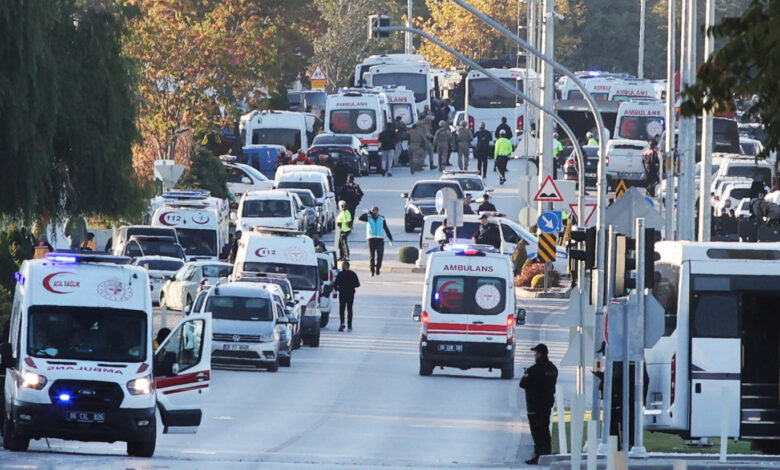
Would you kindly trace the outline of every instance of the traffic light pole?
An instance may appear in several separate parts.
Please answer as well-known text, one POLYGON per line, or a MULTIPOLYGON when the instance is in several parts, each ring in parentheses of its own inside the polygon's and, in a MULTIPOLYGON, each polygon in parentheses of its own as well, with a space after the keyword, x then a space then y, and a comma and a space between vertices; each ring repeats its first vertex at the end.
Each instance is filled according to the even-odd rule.
POLYGON ((578 166, 578 184, 581 189, 578 193, 577 202, 578 217, 584 219, 584 190, 585 186, 584 177, 584 155, 574 133, 565 121, 558 116, 553 110, 540 104, 521 91, 509 85, 486 69, 436 38, 425 32, 415 28, 400 26, 380 26, 372 28, 377 32, 408 32, 422 37, 437 45, 467 65, 480 72, 505 90, 524 100, 531 105, 545 113, 562 128, 572 142, 578 166))

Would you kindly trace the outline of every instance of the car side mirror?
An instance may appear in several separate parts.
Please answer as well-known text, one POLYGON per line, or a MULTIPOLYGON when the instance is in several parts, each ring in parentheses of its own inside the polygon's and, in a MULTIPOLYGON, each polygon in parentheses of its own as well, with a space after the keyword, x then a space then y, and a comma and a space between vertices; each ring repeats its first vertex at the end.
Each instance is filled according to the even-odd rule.
POLYGON ((241 183, 244 184, 252 184, 252 180, 248 177, 247 178, 246 176, 241 178, 241 183))
POLYGON ((494 192, 496 190, 493 188, 488 188, 490 189, 486 189, 485 192, 490 193, 494 192))
POLYGON ((414 321, 421 321, 422 307, 420 304, 416 304, 413 306, 413 310, 412 317, 414 321))
POLYGON ((408 193, 404 193, 406 192, 400 194, 401 199, 402 198, 408 198, 408 193))
POLYGON ((192 305, 187 305, 184 307, 184 311, 185 315, 188 315, 192 313, 192 305))
POLYGON ((297 318, 291 317, 287 317, 287 322, 292 325, 296 325, 300 322, 299 321, 297 318))
POLYGON ((516 325, 524 325, 526 321, 526 309, 524 308, 517 308, 515 316, 515 321, 516 325))
POLYGON ((281 316, 277 318, 276 323, 281 325, 283 324, 287 325, 286 324, 290 323, 287 317, 283 316, 281 316))
POLYGON ((3 370, 14 367, 14 363, 13 352, 12 347, 10 343, 2 343, 0 346, 0 369, 4 369, 3 370))

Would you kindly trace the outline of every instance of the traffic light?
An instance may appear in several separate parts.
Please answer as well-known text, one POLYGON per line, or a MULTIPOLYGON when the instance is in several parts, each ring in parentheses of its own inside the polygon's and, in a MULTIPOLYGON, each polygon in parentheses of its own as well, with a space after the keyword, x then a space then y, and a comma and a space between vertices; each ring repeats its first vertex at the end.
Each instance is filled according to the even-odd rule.
POLYGON ((585 262, 585 269, 591 269, 595 267, 596 255, 596 244, 597 240, 595 227, 591 227, 587 229, 572 230, 571 235, 571 241, 568 250, 570 258, 578 261, 585 262), (583 249, 575 249, 576 244, 573 242, 580 243, 584 243, 583 249))
POLYGON ((656 241, 660 241, 661 237, 660 231, 650 228, 645 228, 645 246, 644 261, 645 283, 645 288, 652 289, 654 288, 655 274, 654 266, 656 259, 656 255, 654 247, 656 241))
POLYGON ((627 295, 631 289, 636 289, 636 280, 635 276, 636 262, 636 247, 635 240, 619 233, 615 239, 615 280, 614 297, 621 297, 627 295))
POLYGON ((389 32, 376 31, 375 28, 380 27, 385 27, 390 26, 390 21, 389 16, 385 15, 369 15, 368 20, 369 18, 368 25, 369 26, 368 33, 368 38, 371 39, 385 38, 389 37, 389 32))

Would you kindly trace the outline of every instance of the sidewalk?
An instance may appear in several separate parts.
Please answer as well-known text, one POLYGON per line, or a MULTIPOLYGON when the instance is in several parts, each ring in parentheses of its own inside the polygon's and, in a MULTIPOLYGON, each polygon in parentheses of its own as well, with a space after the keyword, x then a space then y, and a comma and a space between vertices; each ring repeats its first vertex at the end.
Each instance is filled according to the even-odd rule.
MULTIPOLYGON (((725 463, 719 462, 717 454, 706 455, 696 454, 652 454, 646 459, 628 459, 628 468, 635 469, 667 469, 671 470, 675 468, 675 462, 684 462, 687 470, 730 469, 780 469, 780 460, 777 456, 759 455, 730 455, 725 463)), ((570 457, 566 455, 541 456, 538 466, 558 470, 571 469, 570 457)), ((606 459, 603 455, 598 457, 596 469, 606 469, 606 459)), ((586 469, 587 456, 583 454, 581 468, 586 469)))

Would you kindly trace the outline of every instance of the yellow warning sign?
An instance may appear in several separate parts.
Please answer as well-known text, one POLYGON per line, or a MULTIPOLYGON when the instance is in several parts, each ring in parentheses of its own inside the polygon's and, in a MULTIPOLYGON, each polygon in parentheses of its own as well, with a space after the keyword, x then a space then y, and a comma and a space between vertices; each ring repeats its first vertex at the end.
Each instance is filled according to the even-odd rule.
POLYGON ((552 262, 556 260, 556 234, 541 234, 538 239, 537 257, 546 262, 552 262))
POLYGON ((624 180, 622 179, 621 179, 616 187, 615 192, 615 200, 619 199, 624 195, 627 190, 627 186, 624 180))

